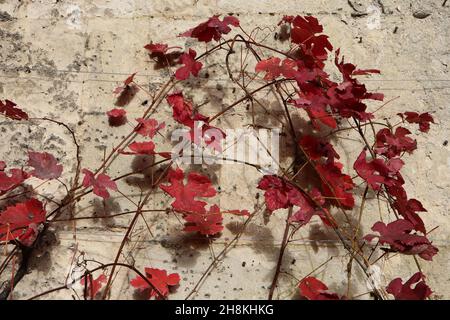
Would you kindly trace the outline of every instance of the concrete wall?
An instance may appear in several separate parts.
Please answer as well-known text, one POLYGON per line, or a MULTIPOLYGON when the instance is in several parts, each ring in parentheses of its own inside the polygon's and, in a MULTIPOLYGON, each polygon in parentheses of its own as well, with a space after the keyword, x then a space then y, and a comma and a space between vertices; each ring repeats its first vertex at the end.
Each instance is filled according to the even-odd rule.
MULTIPOLYGON (((429 229, 440 226, 428 236, 440 250, 433 262, 420 262, 436 298, 450 298, 449 257, 449 227, 448 213, 450 152, 447 142, 449 135, 450 56, 449 5, 442 7, 443 0, 417 1, 360 1, 355 8, 370 14, 360 17, 351 16, 355 13, 346 0, 284 1, 231 0, 225 1, 81 0, 65 1, 0 0, 0 98, 13 100, 35 117, 51 117, 66 123, 74 129, 82 147, 83 167, 94 168, 100 164, 105 148, 109 151, 131 127, 109 128, 104 113, 113 107, 114 97, 111 92, 130 73, 139 71, 136 81, 153 92, 167 77, 166 71, 156 70, 142 46, 150 42, 165 42, 183 47, 195 45, 199 53, 205 46, 176 36, 216 13, 234 13, 247 31, 256 26, 272 28, 260 31, 271 45, 287 46, 273 40, 277 22, 285 14, 312 14, 319 18, 335 47, 340 47, 348 60, 363 68, 379 68, 383 73, 364 80, 370 90, 385 92, 387 99, 400 97, 376 114, 381 117, 408 110, 431 112, 436 120, 428 135, 418 134, 417 139, 419 147, 414 154, 406 156, 405 178, 409 195, 421 200, 428 212, 422 215, 429 229), (420 10, 432 13, 424 19, 417 19, 412 14, 420 10)), ((171 215, 149 213, 144 216, 154 236, 147 234, 145 221, 140 221, 121 258, 141 269, 150 266, 180 273, 182 280, 178 289, 171 297, 182 299, 190 292, 213 259, 235 235, 244 220, 238 217, 226 217, 224 234, 209 245, 197 237, 183 235, 179 221, 171 215)), ((258 213, 241 237, 238 243, 217 266, 193 297, 199 299, 245 298, 256 299, 266 298, 278 255, 286 214, 281 209, 267 219, 262 211, 258 213)), ((63 284, 76 256, 83 252, 86 258, 106 263, 112 261, 131 217, 122 216, 113 219, 87 220, 55 225, 30 267, 30 271, 13 292, 16 299, 25 298, 63 284)), ((300 232, 297 241, 289 245, 282 269, 294 276, 282 275, 274 297, 284 299, 296 297, 296 278, 301 278, 332 257, 315 275, 341 294, 346 293, 348 256, 331 231, 326 229, 317 218, 300 232)), ((75 152, 69 133, 62 127, 37 121, 31 126, 1 120, 0 159, 16 165, 23 165, 27 149, 43 150, 56 154, 64 165, 67 179, 75 165, 75 152)), ((209 174, 220 189, 220 204, 223 208, 256 210, 263 198, 256 199, 256 185, 262 174, 247 166, 230 166, 196 168, 209 174)), ((186 91, 196 103, 209 102, 202 111, 211 115, 243 95, 226 78, 223 63, 211 57, 209 68, 202 71, 198 89, 186 91)), ((78 215, 111 214, 133 209, 129 201, 119 195, 105 203, 91 196, 77 204, 78 215)), ((417 269, 412 258, 391 255, 377 262, 384 283, 398 276, 409 278, 417 269)), ((115 281, 112 297, 124 299, 136 298, 128 284, 133 274, 122 269, 115 281)), ((149 183, 143 175, 119 183, 119 189, 134 199, 139 199, 140 187, 149 183)), ((224 127, 241 127, 249 123, 243 105, 218 122, 224 127)), ((350 140, 342 139, 336 142, 339 149, 349 157, 341 160, 348 169, 362 145, 350 140)), ((378 204, 372 193, 362 222, 364 235, 379 217, 378 204)), ((355 267, 349 295, 354 296, 367 292, 364 275, 355 267)), ((108 172, 113 177, 141 164, 126 158, 115 162, 108 172)), ((142 90, 127 108, 129 119, 139 116, 143 109, 141 103, 148 98, 142 90)), ((48 183, 42 192, 56 199, 65 192, 59 183, 48 183)), ((148 207, 167 206, 171 200, 159 192, 151 200, 148 207)), ((171 111, 165 104, 154 116, 170 124, 171 111)), ((71 298, 73 291, 65 289, 45 298, 71 298)), ((383 206, 382 213, 386 221, 391 217, 383 206)), ((380 104, 370 104, 374 111, 380 104)))

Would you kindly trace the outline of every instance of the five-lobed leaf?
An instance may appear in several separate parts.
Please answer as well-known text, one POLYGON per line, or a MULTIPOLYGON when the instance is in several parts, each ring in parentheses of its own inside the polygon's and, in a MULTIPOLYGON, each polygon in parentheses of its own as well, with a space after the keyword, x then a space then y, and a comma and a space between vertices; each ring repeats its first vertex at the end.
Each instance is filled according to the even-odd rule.
POLYGON ((32 244, 38 233, 37 226, 45 221, 46 211, 42 202, 33 198, 26 201, 7 207, 4 211, 0 213, 0 241, 8 241, 16 239, 20 241, 27 246, 32 244))
POLYGON ((6 165, 3 161, 2 164, 2 168, 0 171, 0 194, 1 194, 5 193, 14 189, 20 185, 27 179, 29 178, 29 174, 21 169, 13 168, 14 169, 9 169, 7 173, 6 169, 6 165))
POLYGON ((364 237, 369 242, 374 238, 378 238, 380 244, 389 244, 392 250, 400 252, 405 254, 418 255, 425 260, 432 260, 433 255, 437 254, 438 250, 428 239, 426 236, 422 236, 410 231, 414 230, 414 226, 409 220, 399 219, 386 225, 386 224, 380 221, 375 223, 372 228, 372 230, 379 233, 379 235, 370 234, 364 237))
POLYGON ((196 77, 197 77, 199 72, 201 69, 203 64, 202 63, 195 60, 196 55, 196 51, 190 48, 189 48, 188 52, 183 53, 180 58, 180 62, 185 66, 183 66, 176 70, 175 74, 175 78, 179 80, 184 80, 188 79, 191 74, 196 77))
POLYGON ((401 278, 396 278, 390 282, 386 288, 386 291, 394 296, 396 300, 424 300, 428 298, 432 294, 431 290, 425 282, 425 276, 420 272, 416 272, 410 279, 404 283, 401 278))
POLYGON ((41 153, 37 152, 29 151, 28 155, 29 159, 28 160, 28 165, 34 168, 34 170, 30 172, 31 175, 38 178, 43 180, 52 179, 56 179, 60 177, 62 173, 63 169, 62 165, 58 163, 54 156, 46 152, 41 153))
POLYGON ((150 118, 150 119, 137 118, 136 120, 138 124, 135 129, 135 132, 141 135, 146 137, 153 138, 156 134, 156 133, 166 127, 164 122, 160 123, 155 119, 150 118))
POLYGON ((170 287, 173 287, 178 285, 180 281, 180 277, 179 274, 175 273, 168 274, 166 270, 154 268, 145 268, 145 273, 147 281, 140 276, 138 276, 130 281, 130 284, 135 288, 142 292, 147 292, 149 300, 153 297, 157 299, 162 299, 168 296, 170 287), (150 281, 151 285, 148 283, 150 281))
POLYGON ((416 112, 406 112, 397 114, 409 123, 414 123, 419 124, 419 130, 422 132, 426 133, 429 131, 430 127, 430 123, 434 123, 434 118, 427 112, 420 114, 416 112))
POLYGON ((216 41, 220 40, 221 36, 224 34, 228 34, 231 30, 230 25, 235 27, 239 27, 239 21, 236 17, 230 16, 225 16, 222 21, 219 19, 219 15, 215 15, 210 17, 207 21, 202 23, 195 27, 179 35, 179 36, 196 38, 198 41, 205 42, 209 42, 214 39, 216 41))
POLYGON ((196 199, 199 198, 209 198, 215 196, 217 192, 216 191, 208 177, 195 172, 190 172, 187 176, 187 184, 184 183, 184 172, 179 167, 176 170, 170 169, 167 177, 169 181, 170 185, 164 185, 160 184, 160 188, 176 200, 171 204, 174 209, 181 212, 190 212, 205 213, 206 202, 196 199))
POLYGON ((287 78, 293 78, 297 72, 294 68, 296 67, 296 63, 294 60, 287 58, 281 62, 280 58, 276 57, 271 57, 271 58, 264 60, 259 61, 256 65, 255 70, 257 72, 266 72, 264 79, 268 81, 273 80, 277 78, 281 75, 287 78))
POLYGON ((107 200, 110 196, 108 189, 113 191, 117 191, 117 186, 115 182, 107 175, 103 173, 99 174, 95 177, 94 173, 87 169, 82 169, 82 173, 85 175, 82 183, 84 187, 93 187, 93 193, 107 200))

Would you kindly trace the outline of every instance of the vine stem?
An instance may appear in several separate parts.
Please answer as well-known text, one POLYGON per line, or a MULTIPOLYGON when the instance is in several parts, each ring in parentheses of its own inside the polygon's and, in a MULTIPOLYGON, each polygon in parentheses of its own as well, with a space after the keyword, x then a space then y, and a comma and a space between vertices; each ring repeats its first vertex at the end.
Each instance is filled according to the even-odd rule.
POLYGON ((86 276, 91 275, 96 271, 105 269, 111 266, 118 266, 125 267, 135 272, 139 276, 148 284, 150 288, 156 292, 159 298, 165 299, 165 297, 153 284, 153 283, 148 280, 148 278, 133 266, 128 264, 116 262, 117 263, 112 263, 104 264, 89 271, 87 271, 82 276, 68 284, 67 283, 63 285, 46 291, 31 297, 27 300, 34 300, 45 295, 58 291, 65 289, 69 289, 71 284, 72 285, 76 283, 86 276))
POLYGON ((285 228, 281 245, 278 258, 277 264, 271 286, 269 291, 268 300, 272 300, 275 288, 276 288, 282 264, 284 254, 288 244, 288 238, 290 226, 290 221, 289 223, 290 218, 292 215, 293 211, 293 207, 290 207, 287 215, 285 228))

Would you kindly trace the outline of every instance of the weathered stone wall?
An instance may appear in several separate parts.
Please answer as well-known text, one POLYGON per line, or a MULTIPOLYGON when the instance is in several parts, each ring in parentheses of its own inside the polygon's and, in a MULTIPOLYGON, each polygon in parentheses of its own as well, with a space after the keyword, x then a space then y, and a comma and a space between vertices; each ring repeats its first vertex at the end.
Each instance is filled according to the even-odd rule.
MULTIPOLYGON (((177 35, 216 13, 234 13, 247 31, 257 26, 270 28, 260 31, 269 35, 268 43, 279 45, 273 38, 276 24, 284 14, 311 14, 318 17, 335 47, 340 47, 348 60, 363 68, 379 68, 383 73, 363 80, 371 91, 385 93, 387 99, 398 98, 376 114, 381 117, 408 110, 432 113, 436 121, 427 135, 419 134, 417 138, 419 148, 414 154, 406 156, 405 178, 409 195, 420 199, 428 212, 422 215, 429 229, 440 226, 428 236, 440 250, 433 262, 420 262, 436 297, 450 298, 449 247, 450 224, 448 216, 450 150, 447 141, 449 137, 450 57, 450 4, 442 6, 443 0, 417 1, 358 1, 353 9, 346 0, 284 1, 231 0, 223 1, 90 0, 66 1, 0 0, 0 98, 14 100, 34 117, 50 117, 64 122, 73 128, 82 146, 83 167, 96 168, 101 163, 104 149, 108 151, 129 132, 130 127, 110 128, 104 113, 113 107, 112 90, 132 72, 138 71, 137 81, 150 90, 157 88, 167 77, 166 71, 156 70, 142 46, 152 41, 169 43, 173 45, 205 47, 177 35), (419 11, 431 13, 425 19, 416 18, 419 11), (369 14, 359 16, 357 11, 369 14)), ((217 254, 234 236, 243 220, 237 217, 226 218, 224 234, 210 245, 196 238, 183 236, 178 219, 163 213, 144 215, 154 237, 148 235, 145 222, 140 220, 122 259, 139 267, 152 266, 180 273, 182 281, 173 298, 185 298, 212 261, 212 252, 217 254)), ((255 299, 266 298, 272 278, 284 227, 285 212, 279 210, 267 221, 262 212, 253 220, 238 242, 206 280, 194 298, 240 298, 255 299)), ((30 271, 15 289, 14 298, 25 298, 63 284, 73 262, 74 249, 85 252, 85 258, 106 262, 112 261, 131 217, 126 215, 108 220, 80 220, 75 223, 61 223, 52 227, 54 238, 48 236, 48 242, 34 259, 30 271)), ((282 269, 300 279, 328 259, 334 258, 315 274, 340 293, 346 293, 348 256, 331 231, 325 229, 318 219, 299 233, 298 240, 289 245, 282 269)), ((44 150, 54 154, 64 163, 67 180, 75 166, 75 148, 65 127, 37 121, 31 126, 1 120, 0 159, 16 165, 24 165, 27 149, 44 150)), ((256 186, 261 174, 249 167, 233 165, 203 169, 221 189, 220 206, 229 209, 254 209, 261 203, 256 186)), ((224 65, 219 63, 203 70, 196 89, 189 93, 196 103, 210 102, 201 110, 211 115, 243 95, 226 80, 224 65)), ((77 205, 78 215, 111 214, 134 209, 129 201, 120 195, 105 203, 91 196, 77 205)), ((398 276, 409 278, 417 269, 412 258, 396 255, 377 263, 386 281, 398 276)), ((140 189, 148 185, 150 174, 135 177, 119 183, 119 189, 134 199, 139 199, 140 189)), ((128 283, 132 274, 123 269, 114 283, 113 297, 127 299, 134 297, 128 283)), ((249 123, 244 105, 227 114, 220 123, 225 127, 241 127, 249 123)), ((349 158, 342 159, 346 168, 350 168, 362 145, 343 138, 335 143, 349 158)), ((283 274, 276 298, 288 299, 296 295, 296 278, 283 274)), ((379 217, 378 204, 372 193, 362 222, 364 234, 379 217)), ((128 158, 115 162, 108 172, 112 177, 143 164, 128 158)), ((127 109, 129 119, 139 116, 148 97, 141 91, 127 109)), ((363 275, 355 268, 350 294, 357 295, 367 292, 363 275)), ((65 192, 59 183, 48 183, 42 192, 56 199, 65 192)), ((159 192, 148 205, 163 207, 171 201, 159 192)), ((170 123, 170 109, 166 106, 157 110, 155 117, 170 123)), ((71 298, 72 290, 51 293, 47 298, 71 298)))

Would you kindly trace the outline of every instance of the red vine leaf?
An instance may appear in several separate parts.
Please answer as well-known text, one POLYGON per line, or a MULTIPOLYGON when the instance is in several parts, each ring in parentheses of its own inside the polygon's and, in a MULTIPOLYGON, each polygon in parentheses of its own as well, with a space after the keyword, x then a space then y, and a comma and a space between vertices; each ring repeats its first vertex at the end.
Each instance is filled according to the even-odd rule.
POLYGON ((185 65, 176 70, 175 74, 175 78, 179 80, 184 80, 188 79, 190 74, 191 74, 196 77, 197 77, 199 72, 202 67, 202 63, 195 60, 196 54, 195 50, 191 49, 186 53, 183 53, 180 58, 181 64, 185 65))
POLYGON ((42 202, 36 199, 31 199, 24 202, 16 204, 17 205, 7 207, 4 211, 0 213, 0 241, 9 241, 15 239, 20 241, 27 246, 32 244, 38 233, 37 226, 45 221, 46 212, 42 202))
POLYGON ((391 281, 387 287, 386 286, 386 291, 394 296, 396 300, 424 300, 429 297, 433 293, 429 287, 425 282, 425 276, 421 272, 417 272, 407 281, 403 284, 402 278, 397 278, 391 281), (412 287, 414 284, 414 288, 412 287))
POLYGON ((95 177, 94 173, 87 169, 82 169, 82 173, 85 175, 82 184, 85 187, 93 187, 93 193, 107 200, 110 196, 108 189, 113 191, 117 191, 117 186, 115 182, 107 175, 102 173, 95 177))
MULTIPOLYGON (((318 215, 319 217, 325 225, 330 226, 334 224, 329 220, 329 213, 328 209, 324 208, 317 208, 315 204, 308 198, 304 196, 299 192, 298 192, 293 200, 291 198, 291 202, 295 203, 295 205, 299 207, 298 211, 294 213, 290 219, 290 222, 294 222, 299 224, 301 226, 305 225, 310 222, 311 218, 315 215, 318 215)), ((322 207, 325 203, 325 199, 317 188, 314 188, 309 194, 310 198, 312 199, 322 207)))
POLYGON ((121 86, 116 87, 113 92, 116 94, 120 95, 123 91, 133 83, 135 75, 138 73, 136 72, 130 75, 123 81, 123 85, 121 86))
POLYGON ((191 129, 187 135, 188 139, 198 145, 201 145, 201 139, 202 137, 208 147, 220 152, 222 151, 221 142, 223 138, 227 135, 219 128, 209 125, 209 118, 199 113, 194 113, 192 103, 184 99, 182 92, 175 92, 168 95, 166 99, 168 103, 172 106, 174 120, 190 128, 191 129), (195 122, 199 122, 200 126, 195 128, 195 122))
POLYGON ((120 106, 122 107, 130 103, 130 102, 134 97, 139 90, 139 87, 137 86, 133 83, 134 79, 134 78, 137 73, 134 73, 129 76, 123 81, 123 85, 116 87, 113 92, 114 94, 118 95, 117 100, 115 103, 116 106, 120 106))
POLYGON ((340 300, 339 296, 335 293, 329 292, 327 286, 321 281, 314 277, 305 277, 299 284, 300 294, 309 300, 340 300))
POLYGON ((257 72, 262 72, 262 71, 266 72, 264 79, 270 81, 275 79, 282 75, 286 78, 293 78, 296 74, 296 70, 293 69, 296 67, 296 62, 291 59, 284 59, 280 65, 281 60, 277 57, 271 57, 271 58, 264 60, 259 61, 256 65, 255 70, 257 72))
POLYGON ((398 197, 396 201, 392 204, 397 209, 398 213, 404 217, 407 220, 413 224, 415 230, 422 232, 424 234, 426 234, 425 226, 423 221, 420 217, 416 212, 428 212, 423 206, 421 202, 415 199, 411 199, 407 200, 406 198, 398 197))
POLYGON ((354 184, 350 176, 342 173, 342 164, 338 162, 333 162, 335 163, 318 164, 317 163, 315 167, 321 178, 322 190, 323 195, 332 199, 331 203, 332 202, 347 209, 350 209, 354 207, 354 199, 352 193, 350 192, 353 188, 354 184))
POLYGON ((10 191, 14 189, 24 182, 28 177, 29 179, 29 174, 24 171, 21 169, 16 169, 16 168, 8 170, 8 174, 5 170, 6 166, 5 162, 1 161, 0 162, 0 194, 2 194, 8 191, 10 191))
POLYGON ((295 107, 304 109, 308 114, 310 118, 315 129, 320 130, 319 122, 331 128, 335 129, 337 126, 336 120, 333 116, 328 110, 329 99, 323 94, 322 89, 311 84, 303 84, 302 87, 302 92, 298 92, 299 98, 290 101, 295 107))
POLYGON ((389 158, 401 155, 401 153, 406 152, 411 153, 417 148, 417 144, 415 140, 407 136, 412 133, 409 130, 403 127, 397 127, 394 134, 390 129, 386 128, 380 130, 376 135, 376 145, 375 151, 379 154, 383 155, 389 158))
POLYGON ((363 122, 373 118, 373 114, 366 112, 367 107, 363 100, 369 99, 382 101, 385 98, 383 94, 368 92, 364 84, 359 83, 357 79, 353 78, 352 76, 360 74, 376 73, 379 70, 356 70, 356 67, 352 64, 348 63, 344 63, 344 58, 339 63, 339 50, 336 50, 335 63, 343 77, 343 82, 339 84, 328 81, 329 85, 327 92, 332 110, 336 113, 345 118, 349 118, 354 117, 363 122))
POLYGON ((58 163, 54 156, 46 152, 41 152, 43 153, 29 151, 28 156, 29 156, 28 165, 34 168, 34 170, 30 172, 31 175, 40 179, 44 180, 51 179, 55 179, 60 177, 63 170, 63 166, 58 163))
POLYGON ((364 179, 372 189, 377 191, 380 190, 382 183, 390 187, 393 186, 400 186, 403 184, 403 180, 399 174, 399 171, 405 163, 401 159, 397 158, 393 158, 386 162, 381 159, 374 159, 368 162, 366 159, 366 150, 364 149, 360 154, 354 164, 354 168, 360 177, 364 179))
POLYGON ((86 291, 88 297, 93 300, 99 292, 100 290, 107 281, 107 279, 106 275, 102 274, 94 280, 91 274, 88 275, 83 277, 80 282, 82 286, 86 285, 87 290, 86 291), (86 277, 87 279, 87 284, 85 284, 86 282, 86 277))
POLYGON ((166 99, 168 103, 172 108, 173 114, 173 119, 178 122, 182 124, 192 128, 194 126, 193 111, 193 107, 191 102, 183 98, 183 93, 178 91, 171 94, 167 95, 166 99))
POLYGON ((344 62, 344 58, 343 56, 340 62, 339 61, 340 49, 337 49, 335 53, 335 64, 343 76, 344 81, 351 81, 353 80, 352 76, 363 75, 375 74, 379 74, 381 70, 373 69, 357 69, 355 65, 351 63, 346 63, 344 62))
MULTIPOLYGON (((264 196, 267 209, 271 212, 276 211, 274 210, 295 206, 299 207, 299 210, 293 214, 290 221, 298 223, 302 226, 309 222, 313 215, 318 215, 326 225, 331 225, 323 209, 316 208, 316 205, 299 190, 294 186, 286 182, 277 176, 273 175, 265 175, 260 181, 257 188, 265 191, 264 196)), ((320 201, 323 200, 318 190, 314 190, 310 196, 313 199, 317 201, 321 205, 325 203, 320 201)))
POLYGON ((144 46, 144 48, 148 50, 152 55, 162 55, 160 56, 166 55, 168 50, 173 49, 181 49, 181 47, 176 46, 170 47, 166 44, 162 43, 151 43, 144 46))
POLYGON ((135 128, 135 132, 136 132, 141 135, 146 137, 153 138, 159 130, 165 128, 165 124, 164 122, 159 124, 157 120, 155 119, 147 119, 139 118, 135 120, 138 122, 138 126, 135 128))
POLYGON ((340 157, 330 143, 309 135, 304 135, 299 142, 299 143, 303 150, 309 158, 309 159, 314 161, 322 158, 320 157, 325 157, 327 163, 334 163, 334 158, 339 159, 340 157))
POLYGON ((164 185, 160 184, 160 188, 176 200, 171 204, 174 209, 181 212, 190 212, 205 213, 206 202, 195 199, 201 197, 206 198, 216 196, 216 191, 208 177, 195 172, 190 172, 187 177, 187 183, 184 184, 184 171, 178 168, 176 170, 170 169, 168 175, 169 185, 164 185))
POLYGON ((26 113, 19 108, 15 107, 18 106, 13 102, 9 100, 5 100, 5 102, 4 103, 1 99, 0 102, 0 113, 4 114, 7 117, 14 120, 27 120, 29 119, 27 113, 26 113))
POLYGON ((409 233, 414 229, 414 225, 406 220, 400 219, 386 225, 382 222, 378 222, 373 225, 372 230, 379 233, 379 235, 370 234, 364 237, 369 242, 374 238, 378 238, 380 244, 389 244, 392 250, 407 254, 417 254, 422 258, 426 260, 432 260, 432 258, 438 251, 425 236, 409 233))
POLYGON ((206 21, 191 29, 181 34, 179 36, 196 38, 199 41, 205 42, 209 42, 214 39, 216 41, 220 40, 222 34, 228 34, 231 30, 230 25, 235 27, 239 27, 239 21, 236 17, 230 16, 225 16, 221 22, 218 15, 214 15, 206 21))
POLYGON ((180 281, 180 277, 178 273, 173 273, 168 275, 166 270, 159 269, 153 268, 145 268, 145 272, 146 278, 148 282, 140 276, 138 276, 130 281, 130 284, 135 288, 142 292, 148 292, 148 299, 151 299, 153 296, 157 299, 161 299, 168 296, 169 292, 169 288, 178 285, 180 281), (148 283, 149 281, 153 286, 153 287, 148 283))
POLYGON ((155 145, 153 141, 148 141, 146 142, 134 142, 132 143, 128 146, 131 151, 120 151, 121 154, 130 155, 159 155, 165 158, 171 158, 171 153, 165 152, 156 152, 155 149, 155 145))
POLYGON ((207 212, 192 212, 184 216, 185 221, 187 222, 185 225, 184 231, 189 232, 198 232, 203 235, 214 235, 221 232, 224 229, 222 224, 223 218, 220 209, 217 205, 212 205, 207 212))
POLYGON ((317 35, 323 32, 323 27, 319 23, 317 18, 310 16, 297 16, 291 19, 289 18, 283 21, 292 23, 291 36, 291 41, 297 44, 307 53, 313 55, 316 59, 323 60, 327 60, 327 50, 331 51, 333 48, 331 44, 328 40, 328 36, 324 35, 317 35))
POLYGON ((419 124, 419 130, 425 133, 429 131, 430 127, 430 123, 434 123, 434 120, 432 116, 428 112, 420 114, 416 112, 407 112, 403 113, 399 113, 398 115, 400 116, 409 123, 414 123, 419 124))
POLYGON ((127 119, 126 118, 126 110, 121 108, 115 108, 105 113, 108 115, 108 121, 111 126, 120 126, 126 123, 127 119))
POLYGON ((260 181, 257 188, 265 191, 264 195, 265 199, 266 207, 270 212, 272 212, 278 209, 287 208, 293 204, 289 200, 289 193, 292 192, 293 188, 292 186, 287 184, 281 179, 277 176, 273 175, 265 175, 260 181))

